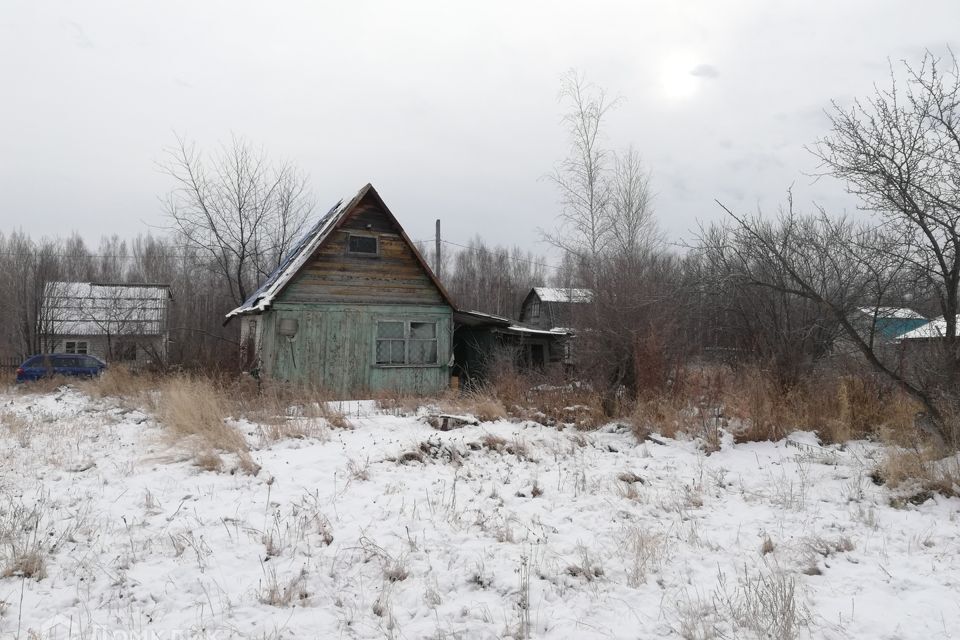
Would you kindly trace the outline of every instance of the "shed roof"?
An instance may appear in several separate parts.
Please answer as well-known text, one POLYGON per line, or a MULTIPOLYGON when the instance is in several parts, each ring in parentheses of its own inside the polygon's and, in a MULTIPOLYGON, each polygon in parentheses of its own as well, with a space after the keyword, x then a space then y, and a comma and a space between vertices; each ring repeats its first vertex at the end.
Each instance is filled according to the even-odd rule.
POLYGON ((593 297, 593 290, 585 288, 564 288, 534 287, 533 290, 542 302, 579 303, 588 303, 592 301, 593 297))
POLYGON ((347 218, 352 211, 367 197, 373 197, 384 212, 396 225, 400 235, 410 248, 421 266, 439 290, 444 301, 452 307, 455 306, 442 285, 381 198, 372 185, 368 183, 349 199, 341 199, 304 234, 277 269, 273 272, 247 300, 226 315, 226 322, 235 316, 253 313, 260 313, 269 308, 277 297, 307 263, 317 250, 347 218))
POLYGON ((43 303, 44 332, 51 335, 160 335, 165 331, 167 303, 170 298, 169 284, 124 284, 77 282, 50 282, 45 285, 43 303))

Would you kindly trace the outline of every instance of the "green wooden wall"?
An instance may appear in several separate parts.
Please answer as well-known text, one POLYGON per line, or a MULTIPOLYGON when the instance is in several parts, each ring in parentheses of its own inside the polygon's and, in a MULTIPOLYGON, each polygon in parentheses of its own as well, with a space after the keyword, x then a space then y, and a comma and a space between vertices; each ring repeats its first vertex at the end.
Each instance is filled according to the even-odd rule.
POLYGON ((449 306, 349 304, 325 303, 288 303, 277 303, 260 317, 261 344, 260 349, 262 369, 275 379, 296 383, 314 385, 344 397, 357 397, 361 394, 378 391, 393 391, 421 394, 437 392, 449 387, 452 340, 452 311, 449 306), (437 321, 438 364, 419 366, 379 366, 375 364, 376 330, 378 320, 437 321), (297 333, 292 339, 279 334, 280 319, 297 320, 297 333))

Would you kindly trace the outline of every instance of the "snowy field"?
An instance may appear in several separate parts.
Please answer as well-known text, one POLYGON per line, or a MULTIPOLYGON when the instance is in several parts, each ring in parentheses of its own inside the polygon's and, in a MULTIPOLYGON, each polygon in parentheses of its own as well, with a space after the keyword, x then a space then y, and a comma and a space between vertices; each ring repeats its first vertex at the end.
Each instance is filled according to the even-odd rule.
POLYGON ((731 444, 708 456, 692 441, 637 442, 629 430, 615 425, 590 433, 499 421, 440 433, 420 419, 378 413, 371 402, 347 406, 351 428, 321 428, 317 437, 266 443, 255 423, 234 423, 247 436, 259 474, 202 471, 168 440, 149 414, 65 388, 41 395, 0 390, 0 572, 0 638, 44 638, 755 638, 960 639, 960 500, 935 497, 916 506, 868 478, 882 450, 868 443, 822 448, 811 434, 798 433, 779 443, 731 444), (15 560, 33 552, 43 568, 25 579, 15 560))

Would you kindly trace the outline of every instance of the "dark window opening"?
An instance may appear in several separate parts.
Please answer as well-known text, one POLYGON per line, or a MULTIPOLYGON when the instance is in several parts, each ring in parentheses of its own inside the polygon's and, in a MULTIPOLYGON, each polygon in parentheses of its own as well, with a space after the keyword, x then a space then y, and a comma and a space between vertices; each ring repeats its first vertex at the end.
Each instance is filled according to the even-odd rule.
POLYGON ((350 235, 348 241, 348 252, 354 254, 369 255, 373 256, 378 255, 378 240, 376 236, 356 235, 350 235))
POLYGON ((69 354, 84 354, 88 353, 88 343, 85 341, 65 341, 65 352, 69 354))

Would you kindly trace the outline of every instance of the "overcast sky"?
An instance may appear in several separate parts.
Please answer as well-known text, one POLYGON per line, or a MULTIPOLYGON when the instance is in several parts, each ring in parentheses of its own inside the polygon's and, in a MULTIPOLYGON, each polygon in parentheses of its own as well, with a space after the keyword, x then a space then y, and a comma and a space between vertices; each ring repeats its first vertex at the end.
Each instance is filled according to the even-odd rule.
POLYGON ((75 230, 93 241, 105 232, 132 235, 164 222, 159 199, 172 185, 155 167, 177 132, 211 149, 234 133, 264 146, 273 157, 298 164, 309 176, 319 212, 371 181, 414 239, 431 237, 434 218, 441 217, 447 239, 461 243, 477 233, 494 243, 517 244, 544 253, 537 229, 552 227, 557 210, 557 191, 543 177, 565 155, 567 144, 557 97, 561 75, 573 67, 624 100, 608 121, 606 143, 612 150, 634 144, 652 171, 657 215, 669 238, 687 237, 698 221, 720 218, 715 197, 737 209, 774 211, 792 182, 799 205, 815 201, 836 212, 856 207, 837 183, 809 179, 816 163, 803 148, 828 131, 823 111, 832 99, 847 102, 886 80, 888 60, 918 60, 925 50, 960 50, 960 0, 729 1, 513 2, 323 2, 83 1, 4 0, 0 20, 0 231, 19 227, 32 234, 64 235, 75 230))

